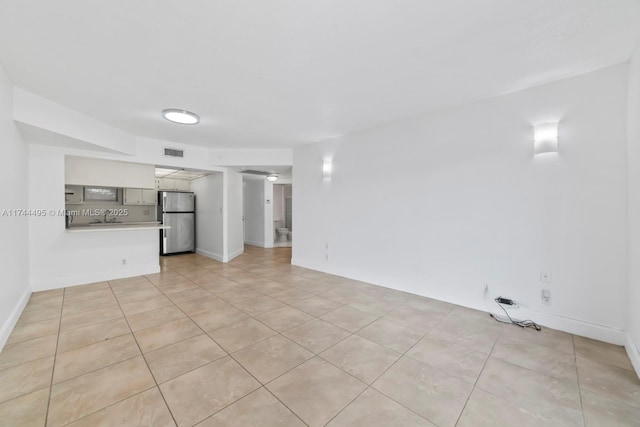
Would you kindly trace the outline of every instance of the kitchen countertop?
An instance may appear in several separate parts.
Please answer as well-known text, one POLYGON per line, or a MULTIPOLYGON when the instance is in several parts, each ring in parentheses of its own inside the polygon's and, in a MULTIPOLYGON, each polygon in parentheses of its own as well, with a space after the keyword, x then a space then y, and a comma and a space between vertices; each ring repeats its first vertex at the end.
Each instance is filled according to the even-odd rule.
POLYGON ((140 222, 128 223, 122 222, 124 223, 108 223, 73 225, 69 228, 65 229, 66 231, 71 233, 88 232, 98 232, 119 231, 142 230, 155 230, 170 229, 170 226, 166 226, 157 222, 140 222))

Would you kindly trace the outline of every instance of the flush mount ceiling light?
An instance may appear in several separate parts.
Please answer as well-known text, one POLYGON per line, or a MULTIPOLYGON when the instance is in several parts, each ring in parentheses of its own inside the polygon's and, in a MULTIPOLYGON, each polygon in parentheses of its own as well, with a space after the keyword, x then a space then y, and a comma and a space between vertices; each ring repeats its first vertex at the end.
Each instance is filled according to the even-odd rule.
POLYGON ((162 114, 165 119, 174 123, 190 125, 198 124, 200 120, 198 115, 194 113, 185 110, 177 109, 166 109, 162 111, 162 114))
POLYGON ((278 177, 278 175, 276 174, 269 174, 271 175, 267 175, 266 178, 268 181, 273 182, 277 181, 278 177))
POLYGON ((553 153, 558 152, 558 122, 553 122, 551 123, 542 123, 534 126, 534 155, 537 155, 545 153, 553 153))

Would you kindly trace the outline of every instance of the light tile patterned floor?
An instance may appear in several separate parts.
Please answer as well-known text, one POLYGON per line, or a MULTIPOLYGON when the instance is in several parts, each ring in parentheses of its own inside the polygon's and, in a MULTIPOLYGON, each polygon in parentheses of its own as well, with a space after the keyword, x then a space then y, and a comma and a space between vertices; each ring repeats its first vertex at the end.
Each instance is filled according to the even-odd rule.
POLYGON ((33 294, 0 358, 0 425, 5 426, 234 426, 437 426, 441 427, 554 426, 640 426, 640 384, 622 348, 544 328, 540 333, 494 322, 487 314, 401 292, 291 266, 291 248, 260 249, 247 246, 245 254, 226 265, 195 254, 162 258, 162 273, 33 294))

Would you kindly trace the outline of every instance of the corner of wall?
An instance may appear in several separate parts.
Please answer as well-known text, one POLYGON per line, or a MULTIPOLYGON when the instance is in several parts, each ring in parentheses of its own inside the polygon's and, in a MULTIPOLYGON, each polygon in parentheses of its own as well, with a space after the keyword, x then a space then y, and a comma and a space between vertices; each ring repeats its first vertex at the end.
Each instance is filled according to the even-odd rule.
POLYGON ((28 302, 32 293, 32 292, 29 286, 24 292, 5 321, 0 327, 0 352, 3 349, 9 337, 28 302))
POLYGON ((196 253, 215 260, 221 262, 225 262, 223 256, 219 254, 199 248, 196 248, 196 253))
POLYGON ((631 336, 627 332, 626 338, 625 348, 628 356, 639 378, 640 378, 640 351, 636 345, 633 341, 631 336))
POLYGON ((627 245, 627 298, 626 339, 625 347, 638 376, 640 377, 640 355, 638 351, 640 343, 640 312, 639 308, 640 286, 640 269, 635 261, 640 253, 640 223, 637 218, 640 211, 640 186, 639 182, 640 174, 640 120, 638 116, 640 112, 640 43, 638 43, 629 63, 627 107, 627 245))
MULTIPOLYGON (((0 287, 0 350, 3 348, 27 303, 32 291, 29 285, 29 235, 28 218, 24 216, 4 216, 0 222, 0 232, 5 242, 13 242, 0 247, 0 263, 3 273, 3 281, 0 287)), ((2 141, 5 164, 0 173, 0 178, 5 184, 2 195, 3 209, 23 209, 28 207, 28 148, 15 124, 13 115, 14 111, 13 86, 10 78, 0 62, 0 137, 2 141)))
POLYGON ((229 253, 227 259, 223 262, 229 262, 236 258, 244 253, 244 247, 241 248, 235 251, 229 253))

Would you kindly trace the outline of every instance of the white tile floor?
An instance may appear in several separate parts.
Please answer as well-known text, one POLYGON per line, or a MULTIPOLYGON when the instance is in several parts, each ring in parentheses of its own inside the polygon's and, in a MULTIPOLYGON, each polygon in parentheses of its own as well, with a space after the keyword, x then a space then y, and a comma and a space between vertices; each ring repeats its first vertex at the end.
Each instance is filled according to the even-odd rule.
POLYGON ((15 426, 323 426, 536 426, 640 426, 640 382, 622 348, 547 329, 537 332, 495 322, 487 314, 401 292, 291 266, 289 248, 267 250, 247 246, 246 253, 227 265, 194 254, 162 258, 162 273, 34 294, 0 357, 0 425, 15 426))

